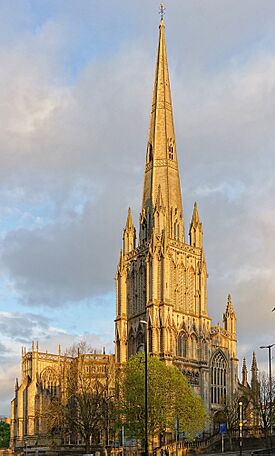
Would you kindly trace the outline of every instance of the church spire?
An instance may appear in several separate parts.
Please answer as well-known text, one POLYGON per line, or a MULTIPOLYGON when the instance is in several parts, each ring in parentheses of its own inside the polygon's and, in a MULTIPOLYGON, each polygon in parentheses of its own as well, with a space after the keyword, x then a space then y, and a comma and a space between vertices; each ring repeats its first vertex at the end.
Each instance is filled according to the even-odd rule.
POLYGON ((167 227, 169 231, 168 236, 179 240, 184 241, 184 235, 183 216, 180 184, 174 128, 172 105, 166 49, 165 34, 165 25, 162 17, 159 27, 159 37, 154 85, 148 137, 144 183, 141 220, 146 223, 146 228, 149 238, 154 224, 153 216, 154 208, 160 186, 164 206, 166 209, 167 227))

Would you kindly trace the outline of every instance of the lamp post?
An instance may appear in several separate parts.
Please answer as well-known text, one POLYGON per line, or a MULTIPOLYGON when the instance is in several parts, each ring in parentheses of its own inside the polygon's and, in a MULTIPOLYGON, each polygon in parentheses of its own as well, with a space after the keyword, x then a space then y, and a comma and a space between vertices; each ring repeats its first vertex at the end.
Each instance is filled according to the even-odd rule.
POLYGON ((240 456, 242 456, 242 446, 243 440, 242 442, 243 432, 243 404, 240 400, 239 405, 239 444, 240 456))
POLYGON ((145 456, 148 456, 148 367, 147 346, 147 328, 148 324, 146 320, 141 320, 140 323, 145 325, 145 337, 144 344, 145 364, 145 382, 144 386, 145 396, 145 447, 145 456))
POLYGON ((272 447, 272 358, 271 351, 272 353, 272 348, 275 344, 270 344, 266 346, 260 346, 260 349, 268 349, 269 355, 269 404, 270 422, 270 447, 272 447))

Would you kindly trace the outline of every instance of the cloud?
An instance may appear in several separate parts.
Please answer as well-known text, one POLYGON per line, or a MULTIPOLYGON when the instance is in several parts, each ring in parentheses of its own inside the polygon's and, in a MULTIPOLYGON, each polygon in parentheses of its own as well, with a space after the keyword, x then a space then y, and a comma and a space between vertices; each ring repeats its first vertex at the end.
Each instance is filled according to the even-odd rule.
MULTIPOLYGON (((70 346, 71 331, 62 331, 61 317, 55 326, 47 317, 48 310, 60 307, 82 309, 83 302, 101 312, 102 298, 114 290, 114 277, 127 210, 131 204, 137 223, 140 206, 157 34, 156 17, 150 14, 156 9, 155 2, 146 1, 146 15, 138 2, 120 2, 110 14, 109 3, 104 1, 91 12, 92 4, 83 0, 80 8, 66 2, 49 2, 42 12, 36 6, 7 9, 3 14, 16 25, 15 30, 5 21, 5 33, 0 32, 1 92, 0 117, 2 127, 0 133, 0 204, 1 224, 0 269, 1 279, 9 284, 5 294, 14 293, 21 310, 27 305, 26 322, 22 313, 1 313, 0 332, 6 337, 4 346, 15 352, 11 345, 12 327, 18 344, 41 335, 43 344, 57 347, 59 339, 70 346), (35 316, 37 306, 41 315, 35 316)), ((197 199, 204 230, 204 243, 209 275, 208 288, 209 312, 214 322, 222 317, 228 292, 232 294, 238 318, 239 356, 274 340, 274 325, 271 310, 274 306, 274 255, 275 199, 274 168, 275 70, 274 1, 266 0, 264 9, 257 0, 230 1, 188 2, 170 1, 166 27, 177 140, 186 225, 191 216, 193 202, 197 199)), ((110 298, 106 306, 115 306, 110 298)), ((259 357, 264 366, 264 352, 259 357)))
POLYGON ((50 319, 42 315, 38 315, 27 313, 24 314, 16 312, 0 312, 0 333, 5 337, 11 338, 17 342, 24 343, 28 342, 33 338, 40 337, 44 337, 48 335, 51 330, 50 323, 50 319))
POLYGON ((1 336, 0 351, 0 406, 1 414, 10 415, 10 401, 13 397, 14 391, 15 378, 18 377, 20 382, 21 356, 21 347, 23 343, 27 350, 31 350, 32 341, 39 341, 39 351, 48 351, 48 353, 57 353, 60 345, 62 354, 74 344, 82 340, 86 341, 89 346, 101 351, 104 345, 108 354, 111 349, 111 344, 102 339, 102 336, 91 332, 86 332, 83 334, 74 334, 64 330, 56 325, 54 319, 45 316, 41 314, 37 314, 17 312, 0 312, 0 332, 1 336))

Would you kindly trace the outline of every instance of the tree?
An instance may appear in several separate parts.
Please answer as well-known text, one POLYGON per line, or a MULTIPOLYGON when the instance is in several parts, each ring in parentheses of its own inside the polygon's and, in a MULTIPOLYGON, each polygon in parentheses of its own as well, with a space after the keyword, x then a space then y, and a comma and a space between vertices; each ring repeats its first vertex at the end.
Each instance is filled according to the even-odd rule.
POLYGON ((85 442, 86 452, 90 452, 91 445, 97 445, 101 443, 108 443, 113 411, 113 398, 114 394, 113 390, 115 367, 113 358, 105 355, 100 355, 95 353, 89 354, 82 354, 78 352, 77 357, 63 357, 60 364, 58 386, 53 394, 46 394, 44 400, 43 413, 43 417, 48 434, 50 434, 54 440, 60 441, 60 436, 66 436, 72 441, 76 441, 80 438, 85 442))
POLYGON ((0 448, 7 448, 9 447, 10 431, 10 425, 7 423, 3 421, 0 421, 0 448))
POLYGON ((240 409, 239 403, 242 402, 243 421, 247 422, 247 416, 249 413, 251 402, 251 394, 249 390, 243 390, 234 393, 232 398, 229 399, 224 406, 223 413, 225 421, 226 422, 229 441, 230 450, 234 449, 233 448, 233 441, 232 439, 235 431, 239 429, 240 409))
POLYGON ((271 420, 273 416, 274 418, 275 404, 273 399, 275 392, 275 377, 272 378, 272 393, 271 404, 270 401, 270 385, 269 376, 264 372, 260 372, 258 380, 258 384, 253 398, 254 402, 254 406, 258 414, 261 427, 265 437, 268 442, 268 438, 270 429, 270 406, 272 407, 271 414, 271 420))
MULTIPOLYGON (((148 357, 148 429, 151 437, 173 430, 175 426, 175 420, 178 419, 180 428, 187 436, 191 437, 204 429, 207 416, 201 399, 189 385, 185 376, 181 373, 179 369, 173 366, 169 366, 155 357, 148 357)), ((122 374, 121 384, 120 399, 121 415, 125 424, 125 428, 128 436, 134 438, 144 440, 144 420, 145 416, 144 403, 144 354, 139 353, 129 359, 122 374)))

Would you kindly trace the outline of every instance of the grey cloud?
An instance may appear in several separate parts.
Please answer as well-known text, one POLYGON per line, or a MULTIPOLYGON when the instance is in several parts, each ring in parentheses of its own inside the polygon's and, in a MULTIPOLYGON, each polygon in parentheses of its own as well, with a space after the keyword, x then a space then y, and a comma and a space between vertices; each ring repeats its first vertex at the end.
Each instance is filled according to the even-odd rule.
MULTIPOLYGON (((127 206, 132 205, 137 219, 140 201, 153 72, 157 28, 140 11, 140 2, 127 2, 126 15, 134 8, 137 12, 132 39, 113 54, 91 62, 82 69, 73 84, 52 84, 55 66, 53 55, 45 78, 40 78, 45 66, 39 60, 32 75, 32 58, 27 51, 19 58, 16 48, 9 56, 2 53, 3 68, 7 70, 7 76, 0 84, 6 87, 5 100, 10 100, 13 109, 0 111, 7 127, 1 137, 1 186, 21 186, 24 190, 24 205, 36 198, 50 200, 55 209, 49 224, 39 228, 9 231, 2 244, 2 269, 8 273, 23 301, 31 305, 44 304, 51 306, 91 299, 114 288, 113 280, 127 206), (13 76, 12 70, 20 62, 20 75, 13 76), (75 191, 80 193, 75 201, 75 191)), ((274 304, 274 289, 269 275, 259 277, 259 269, 274 272, 274 182, 275 56, 270 45, 267 51, 265 44, 268 39, 274 44, 273 26, 275 14, 274 2, 266 1, 264 9, 260 1, 223 2, 223 9, 215 0, 204 3, 185 2, 185 7, 172 2, 167 15, 167 36, 177 137, 186 221, 190 218, 193 201, 197 198, 204 229, 205 248, 209 274, 209 311, 215 320, 221 319, 228 292, 232 292, 238 316, 240 343, 247 347, 248 334, 251 341, 260 323, 269 339, 275 336, 270 310, 274 304)))
POLYGON ((0 312, 0 334, 9 338, 17 342, 24 343, 29 343, 31 339, 39 333, 41 337, 47 333, 49 329, 49 319, 45 316, 28 313, 23 314, 16 312, 0 312))

